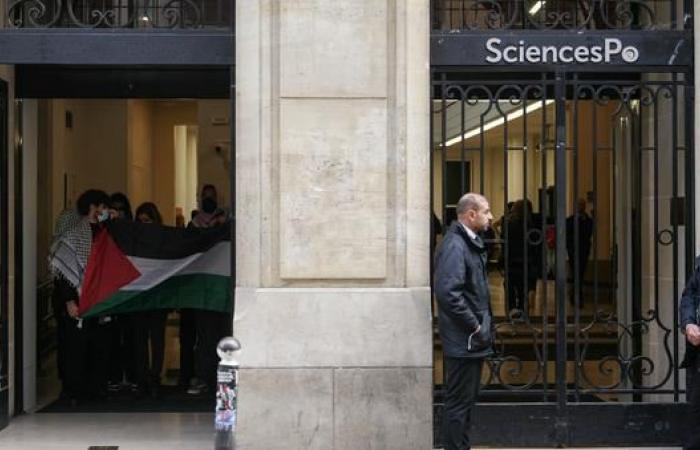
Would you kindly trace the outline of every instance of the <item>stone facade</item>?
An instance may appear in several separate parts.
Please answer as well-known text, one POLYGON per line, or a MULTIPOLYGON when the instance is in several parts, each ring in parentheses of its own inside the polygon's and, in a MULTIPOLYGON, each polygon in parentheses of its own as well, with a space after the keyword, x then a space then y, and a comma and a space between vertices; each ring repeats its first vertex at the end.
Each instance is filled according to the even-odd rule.
POLYGON ((432 446, 432 341, 429 278, 429 153, 425 150, 429 137, 429 9, 428 0, 335 2, 330 0, 253 0, 237 3, 237 226, 237 306, 234 331, 244 347, 241 373, 239 447, 246 449, 346 449, 367 448, 426 449, 432 446))

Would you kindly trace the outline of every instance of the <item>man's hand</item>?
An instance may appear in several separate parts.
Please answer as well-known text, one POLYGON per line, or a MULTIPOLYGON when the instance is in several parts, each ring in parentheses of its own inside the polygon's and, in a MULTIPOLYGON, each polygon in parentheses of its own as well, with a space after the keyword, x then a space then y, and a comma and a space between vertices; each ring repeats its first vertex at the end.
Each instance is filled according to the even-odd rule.
MULTIPOLYGON (((72 318, 77 318, 79 314, 79 312, 77 304, 75 301, 70 301, 66 303, 66 307, 68 315, 72 318)), ((698 334, 700 337, 700 330, 698 330, 698 334)))
POLYGON ((695 324, 688 324, 685 329, 687 338, 690 343, 695 346, 700 346, 700 327, 695 324))

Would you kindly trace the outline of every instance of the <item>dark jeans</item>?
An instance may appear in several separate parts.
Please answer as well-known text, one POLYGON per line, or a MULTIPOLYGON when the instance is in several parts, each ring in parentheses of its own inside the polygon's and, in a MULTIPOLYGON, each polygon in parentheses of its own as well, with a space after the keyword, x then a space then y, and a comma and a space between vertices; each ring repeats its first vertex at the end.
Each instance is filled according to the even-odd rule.
POLYGON ((694 364, 686 369, 687 400, 690 404, 690 413, 688 419, 688 427, 689 433, 687 441, 683 450, 700 450, 700 357, 695 360, 694 364))
POLYGON ((197 341, 196 354, 197 358, 196 363, 196 369, 197 377, 206 383, 209 389, 213 391, 216 387, 216 373, 219 360, 216 350, 217 343, 224 337, 230 335, 232 326, 231 315, 223 313, 204 310, 196 310, 195 318, 195 322, 197 341))
POLYGON ((446 385, 445 401, 443 417, 444 450, 467 450, 471 448, 468 434, 471 423, 471 414, 479 392, 483 359, 477 358, 457 358, 445 357, 446 385))
POLYGON ((136 312, 133 317, 135 336, 135 343, 134 352, 136 364, 136 382, 140 387, 160 385, 160 376, 163 366, 165 346, 165 330, 167 315, 167 311, 163 310, 136 312), (149 356, 149 343, 150 345, 150 359, 149 356))

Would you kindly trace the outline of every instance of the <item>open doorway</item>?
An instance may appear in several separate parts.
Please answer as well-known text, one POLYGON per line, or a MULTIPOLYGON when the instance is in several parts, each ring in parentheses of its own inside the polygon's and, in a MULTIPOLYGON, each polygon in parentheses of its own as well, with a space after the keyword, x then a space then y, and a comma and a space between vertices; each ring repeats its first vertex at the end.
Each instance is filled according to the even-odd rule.
MULTIPOLYGON (((79 196, 88 189, 99 189, 112 196, 121 192, 129 201, 130 217, 134 218, 140 205, 155 204, 165 226, 186 227, 200 207, 200 190, 207 184, 215 187, 219 206, 229 205, 230 102, 226 99, 53 99, 21 100, 22 173, 24 297, 24 404, 26 410, 63 411, 209 411, 213 402, 211 389, 206 392, 194 375, 192 339, 193 326, 187 312, 176 310, 163 311, 162 344, 150 339, 146 352, 149 368, 158 372, 156 380, 144 385, 139 380, 134 341, 135 313, 109 316, 109 331, 102 334, 106 339, 102 347, 109 357, 103 360, 107 365, 100 373, 106 374, 104 396, 83 399, 78 405, 71 398, 61 397, 67 349, 61 327, 62 306, 52 296, 53 278, 47 262, 60 213, 75 208, 79 196)), ((86 382, 96 373, 87 371, 86 382)))

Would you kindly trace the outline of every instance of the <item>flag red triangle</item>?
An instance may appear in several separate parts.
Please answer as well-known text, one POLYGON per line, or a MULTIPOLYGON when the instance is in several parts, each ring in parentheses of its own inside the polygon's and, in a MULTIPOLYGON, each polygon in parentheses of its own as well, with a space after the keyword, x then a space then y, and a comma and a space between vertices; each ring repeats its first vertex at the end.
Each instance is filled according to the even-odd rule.
POLYGON ((138 278, 141 274, 116 244, 108 231, 103 227, 97 234, 92 244, 79 299, 79 312, 81 316, 94 306, 106 299, 121 288, 138 278))

